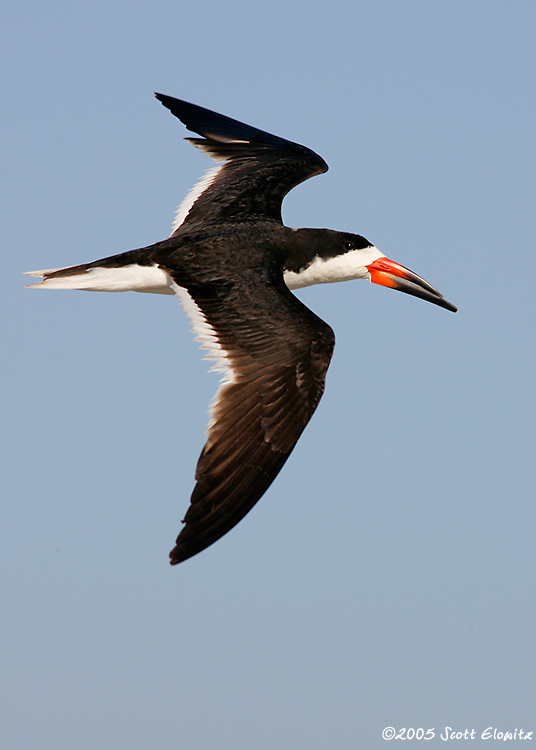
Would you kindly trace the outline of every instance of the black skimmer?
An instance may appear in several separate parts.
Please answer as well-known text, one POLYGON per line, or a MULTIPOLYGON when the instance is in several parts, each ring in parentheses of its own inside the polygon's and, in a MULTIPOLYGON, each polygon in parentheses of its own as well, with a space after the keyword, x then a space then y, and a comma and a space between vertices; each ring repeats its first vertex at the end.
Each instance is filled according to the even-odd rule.
POLYGON ((150 246, 72 267, 29 272, 44 279, 31 287, 96 291, 132 291, 178 295, 198 340, 225 375, 212 404, 206 442, 196 467, 196 482, 182 530, 170 555, 172 565, 185 560, 217 541, 243 518, 267 490, 286 461, 320 401, 334 345, 334 331, 289 291, 303 286, 362 278, 411 294, 454 312, 456 308, 419 276, 387 258, 363 236, 324 229, 291 229, 282 224, 281 206, 284 196, 302 181, 329 169, 323 159, 310 149, 187 102, 156 93, 161 103, 201 138, 186 139, 220 162, 191 190, 179 208, 170 238, 150 246))

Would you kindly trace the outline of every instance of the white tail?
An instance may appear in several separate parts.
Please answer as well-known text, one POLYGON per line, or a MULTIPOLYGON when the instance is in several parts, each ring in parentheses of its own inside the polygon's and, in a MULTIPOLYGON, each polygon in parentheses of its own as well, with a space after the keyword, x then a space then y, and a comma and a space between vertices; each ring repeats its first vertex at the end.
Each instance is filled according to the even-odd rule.
POLYGON ((171 277, 164 271, 156 266, 149 266, 134 264, 118 267, 94 266, 88 263, 88 267, 78 266, 27 272, 26 275, 44 277, 42 281, 28 286, 28 288, 55 289, 66 289, 113 292, 132 291, 162 294, 173 294, 171 277))

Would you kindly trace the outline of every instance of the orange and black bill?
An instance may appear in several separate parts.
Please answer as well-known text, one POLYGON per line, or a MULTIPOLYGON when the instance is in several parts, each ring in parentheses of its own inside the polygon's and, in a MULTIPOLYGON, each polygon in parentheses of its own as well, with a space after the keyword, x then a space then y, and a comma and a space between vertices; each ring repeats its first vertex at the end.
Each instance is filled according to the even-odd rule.
POLYGON ((401 265, 384 257, 376 260, 367 266, 370 276, 371 282, 389 287, 416 296, 453 312, 457 311, 456 307, 444 299, 438 291, 419 276, 401 265))

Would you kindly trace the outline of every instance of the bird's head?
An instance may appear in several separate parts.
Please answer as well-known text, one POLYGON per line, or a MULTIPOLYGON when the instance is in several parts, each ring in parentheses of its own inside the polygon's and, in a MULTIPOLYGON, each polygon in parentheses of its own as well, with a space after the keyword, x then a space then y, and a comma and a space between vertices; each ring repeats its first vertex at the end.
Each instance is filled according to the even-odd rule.
POLYGON ((299 229, 294 231, 293 253, 288 259, 285 270, 285 281, 290 290, 320 283, 329 283, 362 278, 421 298, 456 313, 457 308, 445 300, 439 292, 421 277, 398 263, 389 259, 367 240, 359 235, 323 229, 299 229))

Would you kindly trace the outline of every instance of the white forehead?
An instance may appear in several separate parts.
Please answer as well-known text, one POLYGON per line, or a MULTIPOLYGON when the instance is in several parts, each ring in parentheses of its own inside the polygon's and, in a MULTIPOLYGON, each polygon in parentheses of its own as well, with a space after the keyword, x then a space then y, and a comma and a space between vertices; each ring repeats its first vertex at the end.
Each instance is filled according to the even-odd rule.
POLYGON ((370 276, 366 266, 379 258, 386 257, 374 245, 361 249, 355 249, 334 257, 324 259, 316 256, 310 265, 298 272, 285 271, 284 276, 285 282, 290 289, 295 289, 316 284, 329 283, 363 278, 368 280, 370 276))

